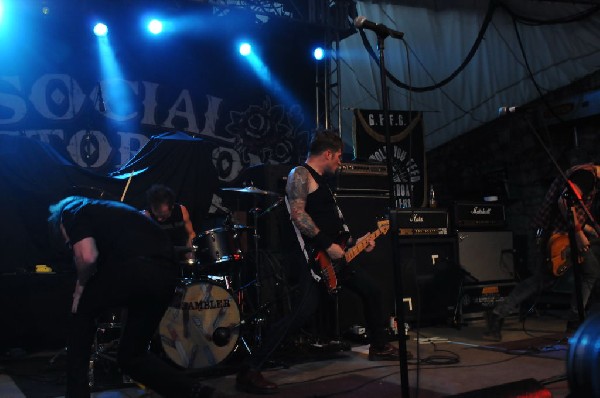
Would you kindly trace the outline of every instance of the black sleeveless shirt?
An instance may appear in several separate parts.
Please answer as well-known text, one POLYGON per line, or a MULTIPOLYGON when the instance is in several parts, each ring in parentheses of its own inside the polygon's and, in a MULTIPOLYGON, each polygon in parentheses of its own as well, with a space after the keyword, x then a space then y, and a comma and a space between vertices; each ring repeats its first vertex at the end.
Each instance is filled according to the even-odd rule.
MULTIPOLYGON (((306 168, 317 183, 319 187, 313 192, 308 194, 305 209, 320 230, 332 239, 336 240, 341 233, 348 232, 348 229, 344 222, 342 214, 338 207, 333 194, 330 188, 326 178, 316 172, 313 168, 306 164, 301 165, 306 168)), ((305 242, 312 243, 313 240, 303 235, 305 242)))
POLYGON ((173 207, 170 217, 162 221, 158 221, 152 211, 148 210, 151 217, 169 236, 173 245, 176 246, 186 246, 187 244, 188 236, 183 219, 183 214, 180 205, 176 203, 173 207))

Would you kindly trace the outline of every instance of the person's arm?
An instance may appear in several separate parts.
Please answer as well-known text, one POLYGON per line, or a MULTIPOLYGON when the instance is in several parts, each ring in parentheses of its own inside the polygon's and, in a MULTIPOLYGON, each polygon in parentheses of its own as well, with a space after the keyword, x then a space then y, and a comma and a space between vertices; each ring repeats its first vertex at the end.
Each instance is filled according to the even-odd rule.
MULTIPOLYGON (((575 240, 576 240, 578 249, 580 252, 589 250, 590 243, 584 229, 584 226, 580 224, 580 220, 578 220, 578 217, 573 217, 571 209, 567 207, 567 202, 565 198, 561 195, 558 201, 558 207, 561 214, 564 219, 570 224, 568 219, 572 217, 574 218, 573 222, 574 224, 575 240)), ((576 194, 581 195, 581 192, 577 186, 573 184, 572 186, 576 193, 576 194)))
POLYGON ((87 237, 73 244, 73 257, 77 272, 77 280, 75 290, 73 295, 72 312, 76 314, 80 298, 86 285, 86 284, 96 270, 96 263, 98 256, 98 252, 95 240, 91 237, 87 237))
POLYGON ((290 206, 290 212, 291 220, 301 233, 309 237, 314 239, 320 250, 326 250, 328 255, 333 259, 337 259, 342 257, 344 253, 343 249, 338 245, 329 237, 320 230, 305 209, 308 195, 310 192, 310 184, 314 181, 305 167, 297 167, 289 174, 286 186, 286 192, 290 206))
MULTIPOLYGON (((186 246, 191 249, 192 243, 196 235, 187 209, 184 205, 180 205, 182 213, 184 225, 187 235, 187 239, 186 246)), ((190 252, 191 253, 186 253, 186 257, 192 259, 194 254, 190 252)))

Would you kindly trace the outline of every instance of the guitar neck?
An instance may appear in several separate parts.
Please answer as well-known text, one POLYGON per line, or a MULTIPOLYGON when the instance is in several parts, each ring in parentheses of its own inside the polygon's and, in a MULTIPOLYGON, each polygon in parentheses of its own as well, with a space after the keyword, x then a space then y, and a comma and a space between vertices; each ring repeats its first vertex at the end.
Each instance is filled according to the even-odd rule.
POLYGON ((352 260, 365 249, 369 245, 369 241, 376 238, 381 235, 381 230, 376 230, 378 231, 373 232, 359 242, 354 246, 347 251, 346 251, 344 256, 346 263, 350 262, 352 260))

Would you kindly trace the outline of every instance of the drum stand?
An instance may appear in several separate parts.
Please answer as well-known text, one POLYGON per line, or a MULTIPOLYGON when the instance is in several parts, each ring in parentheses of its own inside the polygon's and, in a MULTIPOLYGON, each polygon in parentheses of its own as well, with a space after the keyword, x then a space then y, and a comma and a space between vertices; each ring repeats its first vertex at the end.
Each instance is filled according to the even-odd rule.
POLYGON ((270 303, 262 304, 261 287, 262 276, 260 269, 260 259, 259 244, 260 236, 258 233, 258 219, 270 212, 283 203, 283 199, 280 199, 271 205, 266 209, 264 211, 258 207, 255 207, 249 211, 253 218, 253 239, 255 258, 254 257, 256 277, 255 284, 257 299, 257 309, 255 313, 256 334, 255 339, 256 345, 259 346, 262 344, 262 326, 265 320, 264 317, 258 317, 257 314, 260 314, 270 303))
MULTIPOLYGON (((116 315, 112 314, 112 318, 109 322, 101 323, 97 327, 92 348, 92 354, 90 358, 88 372, 88 383, 90 387, 94 387, 96 383, 96 375, 95 371, 99 364, 103 363, 106 368, 117 368, 117 354, 122 328, 122 324, 117 322, 116 315), (101 341, 104 334, 107 334, 111 340, 105 342, 101 341), (118 334, 116 337, 110 333, 118 334)), ((122 375, 122 383, 134 383, 127 375, 122 375)))

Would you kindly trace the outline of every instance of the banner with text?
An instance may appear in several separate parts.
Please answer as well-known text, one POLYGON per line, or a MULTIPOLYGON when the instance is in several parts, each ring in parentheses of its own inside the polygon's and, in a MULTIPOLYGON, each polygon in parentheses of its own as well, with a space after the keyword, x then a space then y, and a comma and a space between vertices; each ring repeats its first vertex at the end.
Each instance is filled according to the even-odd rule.
MULTIPOLYGON (((396 199, 396 206, 401 208, 426 206, 426 166, 424 146, 424 130, 421 112, 395 111, 389 111, 390 138, 393 150, 393 171, 394 191, 396 199)), ((387 163, 387 156, 384 117, 383 110, 376 110, 354 109, 353 134, 355 157, 358 161, 378 162, 387 163)))

